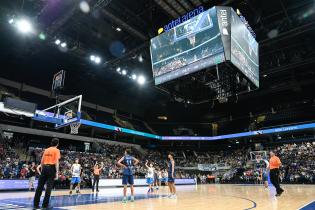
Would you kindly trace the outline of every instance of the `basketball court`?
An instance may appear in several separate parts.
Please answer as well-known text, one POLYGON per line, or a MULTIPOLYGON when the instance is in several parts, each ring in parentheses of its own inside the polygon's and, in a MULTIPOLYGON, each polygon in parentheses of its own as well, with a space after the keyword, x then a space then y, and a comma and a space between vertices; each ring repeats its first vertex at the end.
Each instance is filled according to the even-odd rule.
MULTIPOLYGON (((81 194, 77 195, 75 194, 70 196, 67 191, 53 191, 52 196, 51 204, 54 210, 60 209, 114 209, 155 210, 161 210, 166 208, 170 210, 180 209, 191 210, 197 209, 202 210, 210 209, 247 210, 253 209, 262 210, 270 209, 277 210, 292 210, 296 209, 307 210, 315 209, 315 190, 313 186, 309 185, 284 185, 285 193, 280 197, 274 197, 275 193, 273 187, 265 190, 262 186, 256 185, 219 185, 200 185, 178 186, 178 195, 177 199, 171 199, 167 198, 168 191, 166 187, 162 187, 158 192, 147 194, 147 187, 137 187, 136 190, 135 202, 122 203, 122 188, 102 188, 98 194, 93 193, 89 190, 82 190, 81 194)), ((13 192, 11 193, 0 193, 0 209, 31 209, 34 192, 13 192)))

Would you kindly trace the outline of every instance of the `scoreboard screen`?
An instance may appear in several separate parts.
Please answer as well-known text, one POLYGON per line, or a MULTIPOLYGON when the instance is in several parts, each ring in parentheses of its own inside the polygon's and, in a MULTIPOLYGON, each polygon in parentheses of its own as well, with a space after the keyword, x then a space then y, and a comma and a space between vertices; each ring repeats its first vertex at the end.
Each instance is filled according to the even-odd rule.
POLYGON ((249 29, 249 25, 242 19, 241 19, 231 7, 218 6, 207 10, 200 14, 151 39, 150 47, 153 77, 155 81, 155 86, 207 68, 226 61, 231 62, 237 71, 243 74, 251 84, 258 88, 259 86, 259 61, 258 44, 253 35, 249 29))
POLYGON ((231 61, 250 81, 257 87, 259 87, 259 69, 258 44, 257 42, 247 27, 242 21, 235 11, 231 9, 231 61))
POLYGON ((216 8, 212 8, 194 17, 164 33, 152 39, 150 45, 151 56, 153 76, 155 80, 156 85, 184 76, 222 62, 225 60, 223 47, 217 19, 216 8))

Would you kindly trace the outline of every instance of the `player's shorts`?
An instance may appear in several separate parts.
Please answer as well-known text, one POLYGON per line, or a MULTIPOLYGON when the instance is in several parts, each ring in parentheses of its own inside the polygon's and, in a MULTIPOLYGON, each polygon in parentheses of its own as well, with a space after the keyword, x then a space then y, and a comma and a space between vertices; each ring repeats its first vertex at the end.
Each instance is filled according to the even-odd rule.
POLYGON ((133 175, 123 175, 122 180, 122 184, 125 185, 130 184, 128 185, 133 185, 134 183, 134 179, 133 175))
POLYGON ((262 178, 263 182, 268 181, 268 177, 267 173, 263 173, 262 176, 262 178))
POLYGON ((71 184, 79 184, 81 181, 80 177, 72 177, 71 180, 71 184))
POLYGON ((175 178, 169 175, 167 179, 167 182, 174 183, 175 182, 175 178))
MULTIPOLYGON (((175 177, 171 177, 173 176, 172 175, 169 171, 168 173, 168 177, 167 181, 171 183, 175 182, 175 177)), ((175 172, 174 171, 174 176, 175 176, 175 172)))
POLYGON ((153 184, 154 180, 153 178, 147 178, 146 180, 147 184, 153 184))
POLYGON ((161 178, 161 182, 167 182, 168 178, 161 178))

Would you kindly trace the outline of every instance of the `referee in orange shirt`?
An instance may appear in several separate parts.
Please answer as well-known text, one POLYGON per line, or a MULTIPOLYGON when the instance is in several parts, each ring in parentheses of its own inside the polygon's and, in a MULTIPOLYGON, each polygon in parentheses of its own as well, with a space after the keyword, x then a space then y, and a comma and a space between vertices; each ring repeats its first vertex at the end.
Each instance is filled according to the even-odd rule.
POLYGON ((45 196, 43 201, 42 208, 45 209, 49 208, 49 202, 53 186, 54 180, 58 178, 59 164, 60 154, 60 150, 58 149, 57 148, 59 144, 59 139, 57 138, 53 138, 51 142, 51 147, 47 148, 44 152, 41 160, 41 164, 37 167, 37 170, 40 175, 34 199, 34 209, 39 209, 39 204, 41 195, 45 184, 46 184, 46 189, 45 196))
POLYGON ((271 151, 270 154, 269 166, 270 170, 270 180, 272 184, 273 184, 276 189, 276 196, 280 196, 284 191, 280 186, 279 180, 279 176, 280 172, 279 171, 279 167, 281 166, 281 162, 279 158, 279 157, 276 156, 274 152, 271 151))

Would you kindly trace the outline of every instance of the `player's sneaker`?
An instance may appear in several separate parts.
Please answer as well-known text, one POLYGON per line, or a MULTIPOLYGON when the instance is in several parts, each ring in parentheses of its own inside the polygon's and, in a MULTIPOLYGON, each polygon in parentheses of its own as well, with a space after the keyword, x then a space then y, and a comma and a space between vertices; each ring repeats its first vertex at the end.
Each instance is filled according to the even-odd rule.
POLYGON ((122 203, 127 203, 127 197, 124 197, 122 201, 122 203))
POLYGON ((135 201, 134 196, 131 196, 130 199, 131 202, 134 202, 135 201))
POLYGON ((72 195, 72 191, 70 191, 69 194, 72 195))
POLYGON ((80 194, 80 190, 77 190, 76 193, 79 194, 80 194))
POLYGON ((177 196, 174 194, 170 196, 170 199, 177 199, 177 196))

